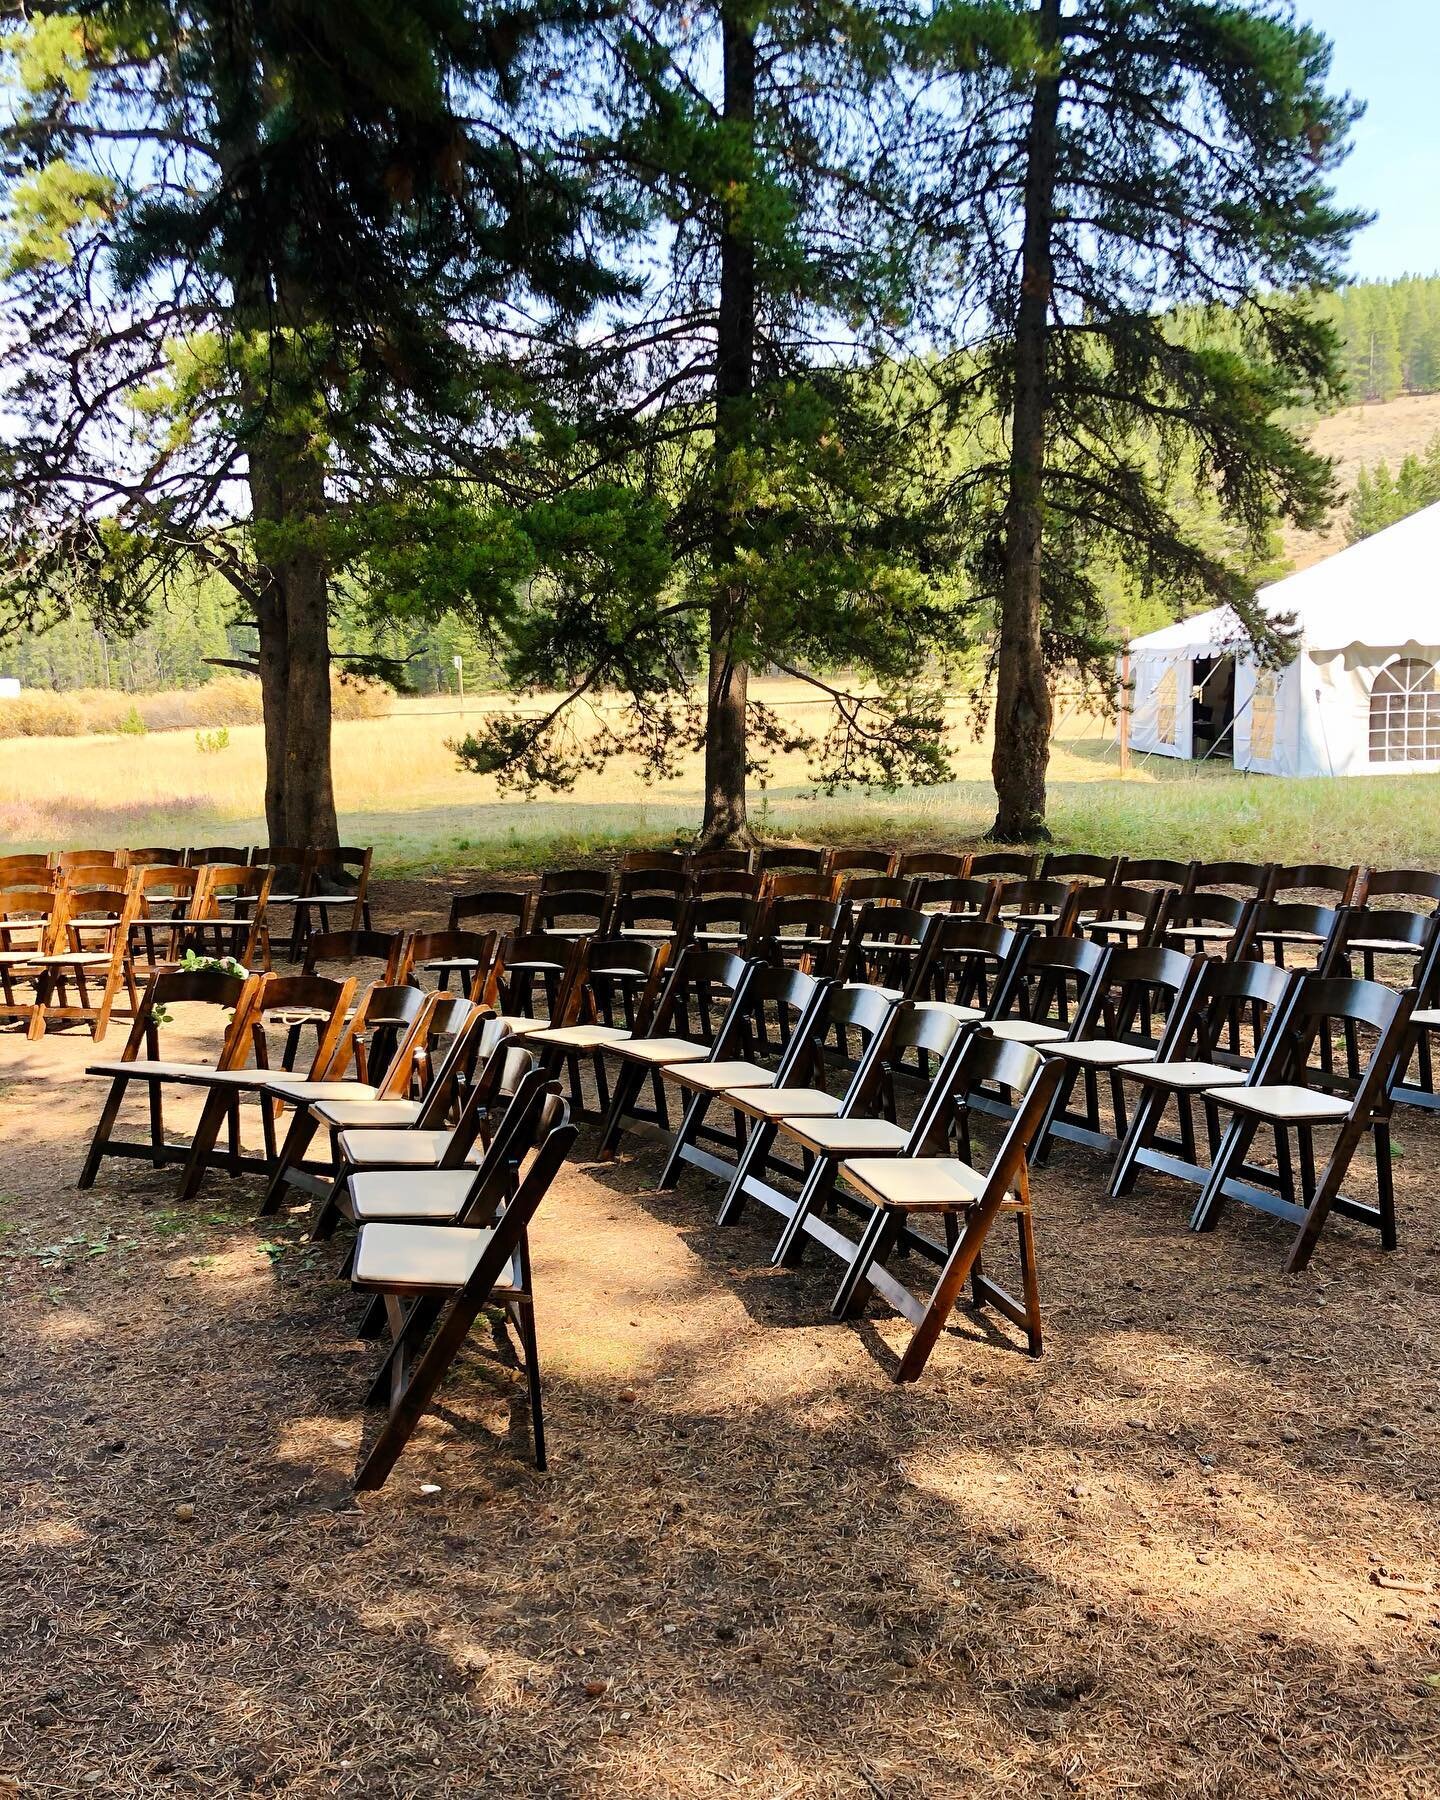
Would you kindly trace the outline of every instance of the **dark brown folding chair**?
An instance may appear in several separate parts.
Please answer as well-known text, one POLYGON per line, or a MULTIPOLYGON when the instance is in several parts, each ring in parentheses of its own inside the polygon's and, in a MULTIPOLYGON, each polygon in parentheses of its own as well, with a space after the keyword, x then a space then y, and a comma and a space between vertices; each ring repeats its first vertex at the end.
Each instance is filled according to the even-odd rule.
POLYGON ((1239 861, 1198 862, 1191 890, 1192 894, 1207 895, 1232 891, 1242 900, 1267 900, 1273 898, 1276 869, 1275 864, 1239 861))
POLYGON ((764 903, 762 914, 756 925, 753 946, 755 954, 767 961, 799 968, 810 975, 825 976, 834 974, 848 919, 846 909, 823 896, 816 894, 791 897, 776 897, 764 903))
POLYGON ((967 916, 982 921, 991 919, 1002 883, 994 879, 920 875, 913 879, 907 904, 916 909, 967 916))
POLYGON ((688 902, 678 940, 682 944, 693 942, 712 948, 746 949, 754 943, 762 912, 762 903, 752 897, 734 893, 714 893, 688 902))
POLYGON ((513 1034, 521 1035, 573 1022, 579 1001, 578 988, 585 965, 585 940, 537 930, 501 940, 483 992, 476 995, 506 1019, 513 1034), (536 1011, 543 1000, 544 1012, 536 1011))
POLYGON ((1300 900, 1337 907, 1359 904, 1363 901, 1363 871, 1359 865, 1272 865, 1268 899, 1287 902, 1300 900))
POLYGON ((712 896, 758 898, 762 890, 763 878, 758 874, 747 869, 722 866, 712 867, 691 868, 687 885, 687 898, 702 899, 712 896))
POLYGON ((1394 1250, 1397 1240, 1389 1130, 1391 1081, 1406 1039, 1414 996, 1371 982, 1312 975, 1301 980, 1270 1043, 1260 1080, 1244 1087, 1211 1090, 1208 1097, 1231 1118, 1190 1221, 1196 1231, 1213 1229, 1227 1200, 1236 1199, 1299 1226, 1287 1259, 1287 1273, 1305 1268, 1331 1211, 1378 1228, 1382 1249, 1394 1250), (1273 1186, 1245 1179, 1237 1171, 1261 1126, 1274 1132, 1277 1146, 1292 1132, 1297 1142, 1300 1181, 1288 1180, 1289 1156, 1280 1154, 1281 1171, 1273 1186), (1328 1046, 1338 1026, 1366 1032, 1373 1042, 1357 1082, 1334 1068, 1331 1054, 1314 1057, 1321 1039, 1328 1046), (1356 1150, 1367 1136, 1373 1144, 1378 1200, 1370 1204, 1340 1191, 1356 1150), (1329 1155, 1317 1176, 1315 1132, 1328 1127, 1337 1130, 1329 1155))
POLYGON ((185 860, 190 867, 202 867, 216 864, 245 866, 250 862, 254 852, 253 847, 229 846, 192 847, 186 854, 185 860))
POLYGON ((493 930, 483 931, 449 929, 445 931, 415 933, 411 940, 407 976, 411 981, 420 981, 426 974, 435 977, 441 991, 448 991, 450 977, 455 975, 460 989, 472 998, 478 998, 491 977, 500 939, 493 930))
POLYGON ((1423 925, 1419 932, 1399 924, 1396 914, 1410 909, 1376 907, 1375 901, 1414 899, 1427 903, 1413 911, 1426 923, 1440 912, 1440 873, 1412 870, 1368 871, 1364 879, 1364 910, 1379 914, 1399 928, 1358 931, 1351 941, 1351 947, 1364 953, 1366 979, 1372 979, 1376 956, 1413 958, 1420 954, 1424 943, 1423 925))
POLYGON ((1344 918, 1344 909, 1273 901, 1251 903, 1246 924, 1234 947, 1234 957, 1244 960, 1274 960, 1278 966, 1285 966, 1288 952, 1308 952, 1314 956, 1313 973, 1329 974, 1344 918))
POLYGON ((551 1075, 563 1064, 568 1075, 572 1117, 587 1111, 581 1078, 582 1058, 589 1061, 598 1098, 598 1116, 603 1118, 609 1110, 610 1092, 602 1050, 608 1045, 628 1040, 646 1029, 657 1000, 659 986, 670 952, 668 945, 621 938, 592 940, 585 946, 575 1002, 568 1008, 570 1023, 526 1034, 525 1043, 541 1057, 542 1067, 551 1075))
POLYGON ((609 893, 583 890, 555 890, 541 891, 532 910, 532 931, 549 933, 574 939, 588 938, 606 930, 612 912, 609 893))
POLYGON ((818 870, 768 873, 763 876, 762 894, 766 899, 813 898, 830 899, 833 887, 831 879, 818 870))
POLYGON ((692 878, 697 874, 712 872, 722 872, 747 874, 753 872, 755 867, 755 854, 752 850, 740 849, 720 849, 708 851, 697 851, 691 854, 688 860, 692 878))
POLYGON ((1082 891, 1079 883, 1031 879, 1000 882, 996 890, 990 916, 994 921, 1011 927, 1058 937, 1068 936, 1075 930, 1080 910, 1082 891))
POLYGON ((1012 960, 1027 935, 979 917, 956 914, 943 916, 931 942, 927 966, 916 999, 951 1012, 963 1021, 977 1021, 985 1015, 993 996, 1003 984, 1012 960))
POLYGON ((811 846, 772 844, 761 847, 758 858, 758 871, 768 877, 785 873, 806 873, 818 876, 823 874, 827 855, 825 849, 811 846))
POLYGON ((609 895, 612 885, 611 873, 605 868, 590 866, 550 870, 541 875, 539 889, 540 894, 561 893, 588 893, 594 895, 609 895))
POLYGON ((129 849, 126 853, 126 869, 133 869, 152 866, 185 866, 188 853, 182 848, 150 846, 137 849, 129 849))
MULTIPOLYGON (((1405 1043, 1398 1058, 1390 1088, 1392 1100, 1429 1111, 1440 1110, 1440 1096, 1436 1093, 1431 1038, 1440 1028, 1440 922, 1433 917, 1424 921, 1426 943, 1413 977, 1414 1001, 1405 1043), (1414 1081, 1408 1078, 1413 1063, 1416 1071, 1414 1081)), ((1365 915, 1351 914, 1347 923, 1365 915)))
POLYGON ((426 1343, 417 1324, 427 1316, 416 1307, 404 1321, 371 1388, 371 1399, 389 1398, 389 1415, 358 1474, 356 1487, 366 1491, 382 1485, 449 1370, 485 1304, 501 1303, 520 1336, 530 1400, 532 1440, 537 1467, 544 1468, 546 1459, 527 1232, 529 1224, 573 1146, 577 1132, 559 1103, 545 1122, 544 1135, 515 1192, 496 1216, 448 1229, 381 1223, 363 1228, 355 1254, 352 1280, 361 1292, 422 1303, 441 1310, 426 1343))
MULTIPOLYGON (((1106 953, 1102 947, 1084 938, 1021 934, 1020 942, 990 1003, 983 1028, 988 1036, 1045 1047, 1068 1038, 1073 1021, 1084 1013, 1089 995, 1103 970, 1106 953)), ((971 1105, 982 1106, 982 1099, 976 1095, 971 1105)))
POLYGON ((1149 887, 1153 886, 1185 897, 1193 890, 1198 865, 1194 860, 1152 859, 1122 857, 1115 879, 1117 884, 1149 887))
POLYGON ((1114 1072, 1115 1079, 1139 1091, 1112 1169, 1108 1190, 1113 1198, 1130 1193, 1142 1166, 1165 1173, 1199 1187, 1204 1185, 1209 1170, 1197 1151, 1196 1107, 1203 1112, 1210 1160, 1219 1141, 1218 1114, 1207 1094, 1211 1088, 1256 1081, 1268 1051, 1267 1034, 1276 1028, 1299 975, 1272 964, 1205 959, 1181 1009, 1180 1024, 1154 1059, 1120 1066, 1114 1072), (1163 1116, 1172 1104, 1176 1115, 1175 1135, 1162 1135, 1163 1116))
POLYGON ((410 935, 403 931, 344 931, 311 933, 307 938, 301 972, 306 975, 321 972, 323 965, 338 963, 349 965, 359 962, 379 963, 376 979, 386 986, 397 986, 406 980, 410 962, 410 935))
POLYGON ((372 847, 342 846, 314 850, 304 892, 295 898, 289 956, 296 961, 303 955, 305 943, 318 922, 319 930, 328 934, 334 927, 334 918, 340 916, 350 931, 373 930, 368 892, 373 856, 372 847))
POLYGON ((834 848, 826 852, 824 870, 831 879, 846 873, 863 873, 887 875, 891 872, 894 861, 894 852, 860 847, 834 848))
POLYGON ((682 942, 688 913, 688 901, 679 892, 661 891, 648 888, 619 891, 606 930, 606 936, 618 936, 679 947, 682 942))
POLYGON ((452 896, 447 924, 449 930, 476 929, 493 930, 500 934, 528 929, 532 896, 518 890, 497 889, 473 891, 452 896))
POLYGON ((917 1380, 968 1283, 975 1308, 992 1307, 1024 1331, 1030 1355, 1040 1356, 1044 1341, 1032 1220, 1028 1154, 1061 1074, 1058 1063, 1044 1064, 1035 1048, 975 1036, 965 1044, 956 1073, 958 1085, 1004 1092, 1011 1120, 987 1170, 977 1169, 966 1133, 963 1157, 845 1158, 839 1169, 844 1185, 871 1209, 831 1306, 836 1317, 857 1317, 876 1294, 914 1325, 914 1331, 894 1373, 897 1381, 917 1380), (992 1228, 1004 1212, 1016 1219, 1021 1285, 1018 1299, 984 1272, 981 1256, 992 1228), (890 1272, 886 1261, 898 1251, 941 1267, 928 1295, 922 1299, 890 1272), (915 1222, 932 1216, 940 1218, 945 1239, 938 1245, 915 1222))
POLYGON ((922 912, 906 906, 871 901, 853 913, 838 974, 841 982, 871 985, 885 990, 892 999, 909 998, 922 992, 928 968, 930 949, 942 924, 944 915, 922 912))
POLYGON ((1090 887, 1110 885, 1116 881, 1121 859, 1082 853, 1047 853, 1042 859, 1038 873, 1039 879, 1058 880, 1069 882, 1079 881, 1090 887))
POLYGON ((899 854, 894 860, 894 873, 901 878, 932 878, 962 880, 969 877, 973 855, 967 852, 915 851, 899 854))
POLYGON ((619 874, 671 872, 683 878, 687 872, 689 864, 689 854, 681 850, 651 852, 628 851, 622 855, 619 866, 619 874))
POLYGON ((834 878, 832 897, 836 902, 842 902, 854 909, 869 903, 901 906, 910 904, 914 884, 912 879, 885 875, 856 874, 847 872, 839 874, 834 878))
POLYGON ((1000 878, 1005 880, 1028 881, 1035 878, 1039 859, 1036 853, 997 851, 980 853, 972 856, 968 873, 971 878, 1000 878))
POLYGON ((1216 955, 1233 960, 1247 939, 1249 914, 1256 901, 1222 893, 1197 891, 1188 896, 1155 896, 1164 906, 1155 935, 1164 946, 1195 954, 1216 955))

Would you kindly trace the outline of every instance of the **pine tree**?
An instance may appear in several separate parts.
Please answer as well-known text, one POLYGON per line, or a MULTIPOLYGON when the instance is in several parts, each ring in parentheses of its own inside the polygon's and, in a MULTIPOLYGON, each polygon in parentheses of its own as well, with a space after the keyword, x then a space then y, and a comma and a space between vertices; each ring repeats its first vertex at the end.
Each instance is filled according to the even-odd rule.
POLYGON ((0 404, 19 427, 0 448, 0 507, 7 551, 0 590, 11 620, 33 625, 67 612, 79 597, 110 627, 133 625, 195 564, 222 574, 245 605, 265 707, 268 827, 273 841, 323 843, 336 840, 329 734, 329 608, 347 559, 362 558, 369 507, 506 452, 506 439, 525 429, 532 400, 518 367, 532 343, 618 288, 590 250, 584 170, 561 162, 527 104, 584 8, 458 0, 254 0, 110 0, 110 4, 32 5, 5 44, 12 116, 4 135, 6 346, 0 361, 0 404))
POLYGON ((1357 216, 1336 210, 1324 180, 1342 154, 1354 107, 1328 94, 1329 46, 1279 3, 1240 7, 1223 0, 1037 0, 1021 9, 1036 38, 1029 64, 991 58, 981 81, 968 77, 972 45, 956 61, 954 132, 929 146, 937 180, 948 180, 955 242, 967 271, 960 303, 985 324, 984 336, 954 372, 957 404, 989 403, 1009 421, 1009 457, 969 471, 954 501, 972 528, 976 592, 991 599, 1000 620, 994 762, 998 838, 1043 835, 1050 714, 1047 664, 1079 656, 1102 678, 1109 652, 1100 597, 1088 570, 1108 555, 1182 603, 1228 603, 1275 654, 1274 633, 1253 607, 1254 578, 1242 561, 1208 550, 1178 513, 1142 446, 1154 443, 1161 475, 1186 462, 1257 545, 1277 517, 1317 525, 1333 492, 1329 467, 1276 418, 1284 407, 1333 395, 1340 375, 1335 334, 1301 295, 1333 285, 1357 216), (1173 309, 1185 307, 1192 328, 1178 329, 1173 309))

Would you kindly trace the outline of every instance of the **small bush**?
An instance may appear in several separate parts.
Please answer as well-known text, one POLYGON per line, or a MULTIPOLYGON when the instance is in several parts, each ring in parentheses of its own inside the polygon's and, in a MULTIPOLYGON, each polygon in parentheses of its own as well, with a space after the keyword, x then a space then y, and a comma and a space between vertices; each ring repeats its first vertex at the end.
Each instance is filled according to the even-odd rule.
POLYGON ((333 717, 338 720, 368 720, 388 716, 391 710, 394 696, 391 690, 382 684, 354 676, 334 674, 331 683, 333 717))
POLYGON ((148 734, 149 728, 137 705, 132 704, 125 716, 116 728, 120 734, 139 736, 148 734))
POLYGON ((229 747, 230 736, 228 727, 223 726, 209 731, 196 731, 195 736, 196 746, 201 754, 218 754, 229 747))

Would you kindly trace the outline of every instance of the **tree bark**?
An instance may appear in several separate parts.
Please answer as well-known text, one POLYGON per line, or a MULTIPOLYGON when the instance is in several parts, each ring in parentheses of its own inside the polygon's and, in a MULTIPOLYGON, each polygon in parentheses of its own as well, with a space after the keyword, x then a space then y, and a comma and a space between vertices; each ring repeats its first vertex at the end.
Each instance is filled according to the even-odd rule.
POLYGON ((999 805, 991 836, 1004 842, 1045 838, 1046 783, 1052 710, 1043 650, 1043 514, 1048 421, 1047 359, 1052 282, 1051 240, 1059 132, 1060 84, 1057 65, 1061 34, 1061 0, 1039 0, 1039 28, 1042 50, 1048 56, 1036 76, 1028 134, 1020 297, 1016 319, 1014 396, 1004 550, 992 775, 999 805))
POLYGON ((327 570, 309 527, 318 527, 325 505, 323 468, 284 438, 261 438, 252 445, 249 458, 252 513, 258 525, 282 525, 293 547, 263 563, 257 574, 262 595, 257 620, 266 756, 266 821, 270 844, 330 848, 340 842, 333 790, 327 570))
MULTIPOLYGON (((748 437, 750 404, 753 392, 756 309, 755 254, 746 225, 736 221, 729 199, 722 199, 715 423, 715 502, 711 560, 718 579, 710 610, 705 757, 705 811, 701 842, 705 848, 744 847, 752 843, 747 814, 747 717, 748 665, 736 655, 736 639, 744 624, 746 596, 743 580, 734 572, 739 544, 734 458, 748 437)), ((756 78, 756 45, 753 25, 743 7, 729 0, 721 7, 724 119, 753 142, 756 78)))

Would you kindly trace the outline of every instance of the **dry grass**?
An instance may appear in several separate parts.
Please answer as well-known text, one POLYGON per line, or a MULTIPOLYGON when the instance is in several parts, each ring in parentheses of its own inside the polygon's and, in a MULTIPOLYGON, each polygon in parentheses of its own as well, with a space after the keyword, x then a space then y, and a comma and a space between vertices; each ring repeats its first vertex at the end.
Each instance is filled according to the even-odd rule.
POLYGON ((1307 434, 1312 446, 1335 461, 1342 498, 1322 531, 1305 534, 1287 531, 1282 534, 1286 553, 1297 569, 1307 567, 1345 547, 1349 496, 1361 468, 1372 468, 1381 461, 1388 462, 1394 472, 1406 455, 1420 452, 1440 430, 1440 394, 1402 395, 1392 401, 1348 407, 1316 421, 1307 434))
MULTIPOLYGON (((541 1212, 535 1243, 554 1460, 543 1478, 523 1464, 513 1395, 472 1358, 379 1496, 350 1497, 370 1350, 350 1336, 356 1303, 291 1219, 263 1234, 251 1222, 255 1188, 214 1179, 200 1205, 175 1207, 172 1175, 113 1163, 91 1195, 71 1186, 98 1097, 80 1080, 84 1041, 0 1042, 6 1139, 0 1573, 8 1653, 0 1764, 25 1794, 424 1797, 485 1792, 573 1800, 618 1796, 934 1799, 954 1795, 1411 1797, 1440 1792, 1440 1311, 1436 1125, 1402 1120, 1401 1253, 1385 1258, 1356 1227, 1334 1224, 1309 1275, 1286 1281, 1277 1226, 1235 1214, 1205 1240, 1184 1232, 1185 1195, 1156 1180, 1120 1204, 1097 1200, 1098 1159, 1063 1151, 1036 1188, 1049 1350, 1037 1363, 970 1316, 959 1316, 916 1389, 888 1379, 903 1334, 883 1312, 856 1328, 826 1320, 832 1266, 769 1272, 764 1225, 716 1230, 714 1184, 696 1177, 657 1197, 653 1147, 609 1168, 578 1162, 541 1212)), ((409 890, 404 917, 435 916, 444 893, 409 890)))
MULTIPOLYGON (((26 689, 17 697, 0 699, 0 739, 132 735, 258 723, 262 715, 259 681, 235 676, 218 678, 198 687, 132 695, 115 690, 79 689, 62 692, 26 689)), ((332 684, 332 705, 335 716, 342 719, 375 719, 387 715, 391 705, 390 691, 377 683, 336 677, 332 684)))
MULTIPOLYGON (((347 838, 377 845, 381 866, 391 871, 529 866, 673 839, 696 829, 702 802, 700 759, 692 757, 674 780, 649 788, 623 763, 583 780, 571 795, 530 801, 500 796, 493 781, 461 771, 447 745, 467 724, 451 702, 404 703, 388 719, 339 723, 334 731, 337 795, 347 838)), ((1144 759, 1121 781, 1107 723, 1071 715, 1061 720, 1051 767, 1051 819, 1058 843, 1096 851, 1148 854, 1260 855, 1287 860, 1365 860, 1380 865, 1440 866, 1440 779, 1431 776, 1297 782, 1234 775, 1228 768, 1144 759)), ((0 743, 0 837, 15 848, 78 844, 262 841, 263 747, 259 727, 233 727, 228 749, 205 755, 190 735, 0 743)), ((960 779, 941 787, 865 797, 815 797, 801 756, 778 758, 767 784, 752 791, 752 820, 763 834, 830 842, 970 844, 980 839, 993 816, 988 741, 975 742, 958 707, 952 733, 960 779)), ((797 690, 775 682, 765 698, 796 716, 797 690)))

